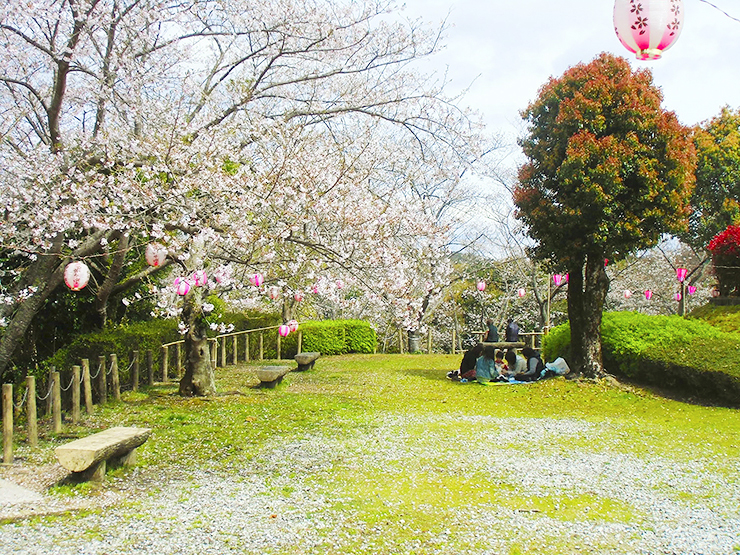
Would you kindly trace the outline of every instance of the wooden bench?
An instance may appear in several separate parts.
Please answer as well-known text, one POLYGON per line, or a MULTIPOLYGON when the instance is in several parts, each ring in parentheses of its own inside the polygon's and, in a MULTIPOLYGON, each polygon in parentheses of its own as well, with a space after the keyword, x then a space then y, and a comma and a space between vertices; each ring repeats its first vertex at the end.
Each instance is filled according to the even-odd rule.
POLYGON ((303 352, 295 355, 294 359, 298 365, 297 371, 304 371, 309 370, 313 367, 316 360, 321 356, 321 352, 303 352))
POLYGON ((136 456, 135 450, 147 440, 151 433, 151 429, 147 428, 123 427, 114 427, 55 448, 55 454, 61 465, 73 473, 73 478, 80 481, 89 480, 101 482, 104 478, 108 461, 125 466, 134 465, 136 456))
POLYGON ((283 378, 291 369, 289 366, 265 366, 256 368, 256 374, 260 382, 260 387, 274 388, 277 384, 281 382, 283 378))
POLYGON ((507 342, 480 342, 485 346, 492 346, 496 349, 506 350, 509 349, 520 349, 525 347, 527 345, 523 342, 507 342))

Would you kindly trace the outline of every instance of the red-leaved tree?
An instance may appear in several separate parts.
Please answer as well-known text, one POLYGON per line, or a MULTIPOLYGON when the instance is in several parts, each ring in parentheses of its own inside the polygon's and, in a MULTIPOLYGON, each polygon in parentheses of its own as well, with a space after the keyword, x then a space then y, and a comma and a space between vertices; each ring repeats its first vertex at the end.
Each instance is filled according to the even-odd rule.
POLYGON ((725 296, 740 296, 740 226, 730 224, 725 230, 714 237, 707 247, 712 255, 713 270, 718 281, 720 295, 725 296))

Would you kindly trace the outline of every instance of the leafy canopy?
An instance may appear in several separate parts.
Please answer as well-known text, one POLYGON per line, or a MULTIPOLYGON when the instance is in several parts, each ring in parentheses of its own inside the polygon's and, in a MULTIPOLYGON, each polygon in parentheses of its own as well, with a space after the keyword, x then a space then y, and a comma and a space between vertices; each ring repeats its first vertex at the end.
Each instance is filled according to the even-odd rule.
POLYGON ((537 258, 555 261, 567 266, 584 261, 589 256, 603 256, 616 261, 639 249, 654 245, 662 234, 685 228, 689 199, 694 183, 694 149, 687 129, 678 122, 675 114, 661 109, 662 96, 648 70, 632 71, 626 59, 604 53, 591 62, 570 68, 559 79, 551 78, 541 89, 538 97, 522 114, 529 127, 527 136, 519 142, 528 160, 520 169, 514 196, 519 218, 524 222, 535 242, 533 253, 537 258))
POLYGON ((692 211, 689 221, 689 232, 681 238, 697 249, 704 249, 714 236, 723 231, 729 224, 740 225, 740 110, 734 111, 725 107, 718 116, 704 123, 694 131, 694 141, 697 153, 696 186, 692 199, 692 211))

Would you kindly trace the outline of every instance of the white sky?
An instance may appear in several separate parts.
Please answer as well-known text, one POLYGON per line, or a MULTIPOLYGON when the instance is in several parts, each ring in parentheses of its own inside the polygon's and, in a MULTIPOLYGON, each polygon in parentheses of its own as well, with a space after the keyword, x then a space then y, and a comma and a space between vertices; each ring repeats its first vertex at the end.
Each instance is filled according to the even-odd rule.
MULTIPOLYGON (((685 19, 681 35, 660 60, 641 62, 622 46, 615 34, 612 20, 613 0, 406 0, 405 15, 410 18, 422 17, 425 21, 436 24, 446 17, 451 26, 445 39, 446 49, 431 60, 424 70, 448 71, 452 92, 471 87, 463 103, 481 112, 491 132, 502 133, 513 142, 523 128, 519 112, 535 99, 539 88, 551 76, 558 77, 569 67, 581 62, 588 62, 605 50, 631 59, 633 67, 649 67, 653 73, 654 83, 663 90, 665 108, 675 111, 681 123, 692 125, 717 115, 723 105, 740 109, 740 24, 700 0, 684 0, 685 19)), ((710 0, 719 7, 740 20, 740 0, 710 0)))

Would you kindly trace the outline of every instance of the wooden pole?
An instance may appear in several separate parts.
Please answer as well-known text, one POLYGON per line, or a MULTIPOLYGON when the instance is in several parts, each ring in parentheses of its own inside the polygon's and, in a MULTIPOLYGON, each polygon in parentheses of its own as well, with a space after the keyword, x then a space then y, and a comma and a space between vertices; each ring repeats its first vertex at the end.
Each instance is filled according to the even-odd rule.
POLYGON ((12 464, 13 460, 13 388, 12 384, 3 384, 2 389, 2 403, 3 425, 3 462, 6 464, 12 464))
POLYGON ((62 429, 61 408, 61 391, 60 374, 56 372, 51 373, 52 387, 51 393, 52 399, 52 429, 53 433, 61 433, 62 429))
POLYGON ((27 408, 26 412, 27 426, 27 439, 30 447, 36 447, 38 444, 37 409, 36 402, 36 384, 34 376, 27 376, 26 380, 27 384, 27 408))
POLYGON ((111 366, 111 385, 113 392, 113 397, 115 401, 120 401, 121 398, 120 393, 120 383, 118 363, 117 354, 111 352, 110 356, 111 366))
POLYGON ((51 377, 51 376, 56 370, 55 366, 52 365, 47 376, 47 387, 46 404, 46 408, 45 415, 52 415, 52 398, 51 391, 53 383, 51 377))
POLYGON ((162 346, 162 361, 161 365, 162 369, 162 381, 167 384, 168 381, 168 361, 169 357, 168 350, 168 346, 162 346))
POLYGON ((72 378, 71 393, 72 397, 71 418, 74 425, 78 424, 80 420, 80 385, 81 367, 75 364, 72 368, 72 378))
POLYGON ((181 344, 177 342, 176 349, 176 373, 178 381, 182 376, 182 363, 181 348, 181 344))
POLYGON ((277 360, 281 360, 281 337, 279 333, 278 333, 276 337, 277 337, 276 342, 276 352, 277 360))
POLYGON ((248 362, 250 361, 250 350, 249 333, 245 334, 245 361, 248 362))
POLYGON ((227 341, 225 336, 221 340, 220 344, 221 350, 221 367, 224 368, 227 366, 227 341))
POLYGON ((455 347, 456 341, 456 331, 454 326, 452 329, 452 353, 453 355, 456 354, 456 345, 455 347))
POLYGON ((427 342, 427 354, 431 354, 432 352, 432 332, 431 327, 428 331, 427 342))
POLYGON ((401 329, 399 328, 398 332, 399 346, 399 353, 402 354, 403 354, 403 333, 401 329))
POLYGON ((132 391, 139 391, 139 373, 140 369, 139 364, 139 350, 134 350, 132 354, 133 358, 132 372, 131 379, 132 391))
POLYGON ((107 389, 107 375, 106 360, 105 356, 98 356, 99 364, 99 374, 98 378, 99 390, 99 404, 103 404, 107 403, 108 398, 107 389))
POLYGON ((233 354, 232 361, 234 365, 237 365, 238 361, 238 336, 234 335, 232 340, 233 354))
POLYGON ((260 332, 259 345, 259 360, 264 360, 264 337, 262 332, 260 332))
POLYGON ((154 381, 153 354, 152 349, 147 350, 146 359, 148 378, 148 385, 153 386, 155 382, 154 381))
POLYGON ((300 330, 298 331, 297 346, 297 353, 302 353, 302 331, 300 330))
POLYGON ((210 340, 210 350, 211 362, 214 369, 217 367, 218 349, 218 344, 217 339, 210 340))
POLYGON ((94 411, 92 392, 92 386, 91 381, 89 359, 81 359, 82 371, 83 388, 86 411, 88 415, 92 414, 94 411))

